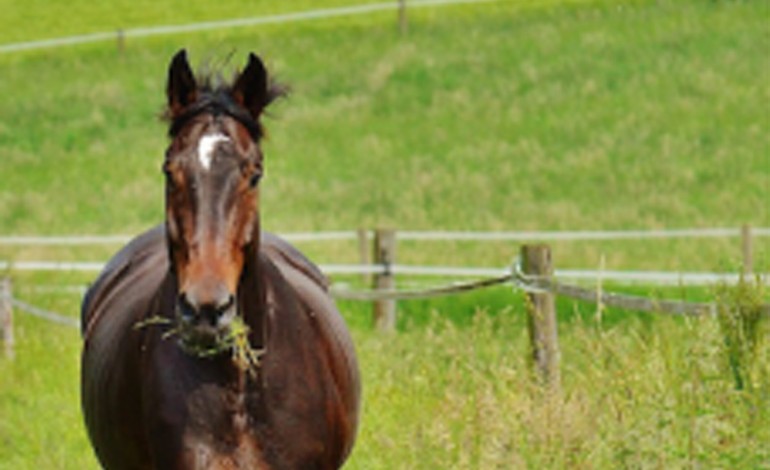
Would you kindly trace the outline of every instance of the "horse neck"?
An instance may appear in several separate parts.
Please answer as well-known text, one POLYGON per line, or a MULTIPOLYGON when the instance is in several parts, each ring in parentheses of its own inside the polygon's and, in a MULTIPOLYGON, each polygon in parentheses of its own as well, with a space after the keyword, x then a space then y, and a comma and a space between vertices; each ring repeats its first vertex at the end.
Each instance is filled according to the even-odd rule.
POLYGON ((238 292, 239 310, 244 322, 250 327, 249 340, 252 347, 258 349, 264 348, 266 343, 266 303, 265 286, 262 285, 259 261, 260 237, 258 228, 251 241, 245 248, 245 261, 242 275, 239 281, 238 292))

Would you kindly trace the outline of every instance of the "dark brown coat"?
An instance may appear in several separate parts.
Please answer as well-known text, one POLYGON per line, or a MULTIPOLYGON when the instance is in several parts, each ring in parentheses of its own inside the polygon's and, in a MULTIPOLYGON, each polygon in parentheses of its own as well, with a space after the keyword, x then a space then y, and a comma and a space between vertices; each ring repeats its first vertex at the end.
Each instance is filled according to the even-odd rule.
POLYGON ((286 242, 273 235, 262 234, 259 252, 246 261, 238 292, 238 307, 251 330, 250 339, 253 347, 264 350, 255 378, 235 366, 228 354, 210 358, 191 357, 181 351, 173 335, 163 338, 168 327, 153 325, 137 328, 141 321, 157 316, 173 320, 176 292, 174 276, 169 266, 165 232, 161 226, 136 238, 111 260, 85 297, 82 310, 85 344, 82 359, 82 406, 90 437, 100 461, 106 469, 204 469, 257 468, 286 469, 330 469, 340 467, 351 450, 357 427, 359 404, 359 377, 352 341, 316 267, 286 242))

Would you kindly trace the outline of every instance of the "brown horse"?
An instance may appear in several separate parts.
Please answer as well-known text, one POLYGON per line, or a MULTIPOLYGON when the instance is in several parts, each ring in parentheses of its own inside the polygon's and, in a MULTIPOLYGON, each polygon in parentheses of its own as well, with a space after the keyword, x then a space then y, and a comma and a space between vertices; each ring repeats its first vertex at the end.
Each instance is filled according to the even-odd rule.
POLYGON ((248 65, 230 85, 212 79, 196 80, 183 50, 170 63, 167 92, 171 142, 163 166, 166 177, 166 223, 135 238, 110 261, 83 301, 82 407, 91 442, 103 467, 112 469, 329 469, 341 467, 351 450, 357 430, 360 390, 358 369, 352 342, 319 270, 294 248, 276 236, 259 232, 258 183, 262 175, 261 116, 266 106, 282 92, 269 78, 261 59, 250 53, 248 65))

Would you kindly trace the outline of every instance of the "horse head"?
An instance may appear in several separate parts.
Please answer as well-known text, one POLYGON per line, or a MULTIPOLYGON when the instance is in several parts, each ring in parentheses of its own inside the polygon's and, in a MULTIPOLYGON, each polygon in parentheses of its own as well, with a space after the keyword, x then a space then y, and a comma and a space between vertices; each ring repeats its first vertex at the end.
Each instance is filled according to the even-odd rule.
POLYGON ((238 313, 237 300, 238 284, 250 255, 258 251, 259 235, 258 184, 263 174, 263 155, 259 144, 263 134, 260 119, 266 107, 283 92, 270 81, 263 62, 255 55, 250 53, 246 67, 229 83, 210 77, 196 79, 187 60, 186 52, 182 50, 173 57, 168 74, 166 115, 170 123, 169 135, 171 140, 162 168, 166 176, 166 234, 171 268, 177 285, 177 329, 182 345, 192 350, 216 350, 221 348, 238 313))

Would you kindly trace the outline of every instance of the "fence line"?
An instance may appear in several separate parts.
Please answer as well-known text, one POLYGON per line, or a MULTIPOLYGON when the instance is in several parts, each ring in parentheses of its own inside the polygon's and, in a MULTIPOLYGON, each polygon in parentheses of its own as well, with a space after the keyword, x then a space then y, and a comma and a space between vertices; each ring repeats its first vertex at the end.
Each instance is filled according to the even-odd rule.
MULTIPOLYGON (((122 41, 128 38, 138 38, 213 30, 295 22, 366 14, 376 12, 394 10, 399 8, 398 2, 393 2, 358 5, 252 17, 215 21, 210 21, 188 24, 130 28, 113 32, 102 32, 58 38, 38 40, 0 45, 0 53, 10 53, 30 50, 50 48, 113 40, 122 41)), ((495 2, 500 0, 411 0, 408 8, 419 8, 461 4, 488 3, 495 2)))
MULTIPOLYGON (((13 246, 82 246, 105 245, 120 245, 125 244, 132 240, 135 236, 125 235, 112 235, 56 236, 37 236, 9 235, 0 237, 0 245, 13 246)), ((310 242, 354 240, 357 236, 357 231, 328 231, 326 232, 302 232, 282 234, 281 238, 293 242, 310 242)))
POLYGON ((85 283, 81 284, 34 284, 17 286, 15 290, 36 295, 42 294, 47 295, 51 294, 58 295, 76 295, 81 297, 84 296, 88 289, 88 284, 85 283))
POLYGON ((14 262, 0 261, 0 271, 59 271, 82 272, 100 272, 106 264, 103 262, 77 262, 55 261, 18 261, 14 262))
MULTIPOLYGON (((735 284, 742 276, 735 273, 693 272, 639 271, 558 269, 554 272, 556 278, 572 281, 594 281, 598 278, 622 284, 675 285, 707 285, 719 283, 735 284)), ((320 264, 319 269, 327 275, 369 275, 389 273, 404 276, 449 277, 491 277, 500 275, 506 271, 500 268, 482 267, 395 265, 386 266, 381 264, 320 264)), ((100 272, 106 263, 99 262, 20 261, 15 262, 0 261, 0 271, 48 271, 71 272, 100 272)), ((770 284, 770 273, 758 274, 762 282, 770 284)))
MULTIPOLYGON (((555 278, 561 273, 554 269, 550 245, 522 245, 519 260, 507 271, 460 267, 408 266, 396 264, 396 239, 394 230, 379 230, 375 232, 373 247, 377 264, 320 266, 328 273, 332 271, 375 274, 374 289, 366 291, 343 288, 339 285, 333 285, 329 292, 334 298, 341 299, 373 302, 375 325, 381 331, 395 331, 397 300, 428 298, 450 295, 508 283, 526 293, 527 322, 533 363, 545 385, 558 391, 560 379, 560 358, 555 303, 555 296, 596 303, 600 311, 602 307, 613 307, 627 310, 678 315, 699 316, 721 314, 723 308, 734 308, 734 306, 722 306, 715 302, 710 303, 651 298, 605 291, 601 283, 622 273, 628 279, 633 278, 629 272, 607 271, 592 271, 591 280, 596 282, 596 287, 591 289, 565 283, 555 278), (439 275, 486 276, 480 280, 460 282, 418 290, 396 289, 394 276, 398 275, 439 275)), ((24 312, 46 320, 73 327, 80 327, 79 320, 37 307, 14 298, 8 287, 0 294, 0 315, 6 319, 0 322, 10 334, 4 337, 13 338, 11 304, 24 312)), ((741 281, 748 275, 756 276, 757 282, 768 282, 769 275, 752 274, 751 231, 747 225, 738 233, 743 237, 744 267, 742 274, 642 272, 644 281, 649 282, 657 277, 663 276, 684 284, 688 275, 712 282, 715 276, 732 276, 741 281)), ((738 306, 738 314, 761 315, 770 318, 770 304, 764 303, 744 312, 742 307, 738 306)), ((100 267, 101 263, 50 263, 48 267, 100 267)), ((4 339, 8 357, 13 357, 13 340, 4 339)), ((587 276, 587 271, 568 270, 561 272, 577 276, 587 276)), ((362 231, 356 234, 359 244, 370 237, 362 231)), ((27 262, 39 269, 45 262, 27 262)), ((19 265, 6 263, 6 268, 19 265)))
MULTIPOLYGON (((743 236, 742 228, 687 228, 683 229, 591 231, 512 231, 490 232, 458 231, 397 231, 396 235, 399 241, 461 241, 494 242, 551 241, 592 241, 650 239, 701 238, 734 238, 743 236)), ((124 235, 45 236, 6 235, 0 237, 0 246, 69 246, 92 245, 115 245, 124 244, 131 240, 134 236, 124 235)), ((288 241, 297 242, 343 241, 357 239, 360 231, 370 237, 369 230, 358 231, 349 229, 348 231, 302 232, 279 234, 288 241)), ((751 227, 751 237, 770 237, 770 228, 760 227, 751 227)))
POLYGON ((500 276, 477 281, 459 282, 444 285, 421 289, 411 289, 407 290, 401 289, 375 290, 355 290, 337 285, 332 285, 330 292, 334 298, 345 300, 368 301, 393 300, 407 300, 433 298, 442 296, 453 295, 459 293, 495 286, 509 282, 514 278, 511 274, 508 274, 500 276))
MULTIPOLYGON (((292 241, 358 240, 360 251, 372 238, 376 242, 387 232, 392 239, 387 246, 373 250, 381 255, 390 252, 387 257, 378 256, 376 264, 368 264, 368 257, 362 257, 363 263, 354 265, 332 264, 318 266, 327 274, 372 275, 391 279, 395 276, 427 276, 477 278, 483 279, 446 284, 426 289, 396 289, 393 283, 375 285, 375 289, 367 291, 345 289, 337 285, 332 287, 331 294, 340 299, 375 302, 375 308, 388 302, 393 305, 393 319, 391 323, 395 324, 395 301, 448 295, 511 282, 517 287, 531 293, 547 293, 629 310, 690 315, 716 314, 717 304, 653 299, 644 297, 605 292, 600 287, 589 289, 565 283, 563 280, 601 282, 609 281, 681 285, 727 283, 735 283, 752 273, 752 237, 770 235, 769 228, 752 228, 746 225, 741 228, 683 229, 642 231, 500 232, 396 232, 392 230, 366 230, 287 234, 282 237, 292 241), (395 240, 516 241, 537 240, 585 240, 682 238, 715 237, 743 237, 744 268, 742 274, 729 273, 583 270, 560 270, 548 269, 548 277, 538 278, 522 274, 516 267, 513 271, 495 268, 399 265, 395 263, 395 240)), ((129 241, 130 236, 112 235, 111 236, 39 237, 10 236, 0 237, 0 245, 72 245, 117 244, 129 241)), ((99 271, 105 266, 103 262, 32 261, 0 262, 0 270, 99 271)), ((1 299, 25 312, 57 323, 78 326, 78 320, 36 307, 14 298, 8 292, 1 299)), ((770 273, 756 275, 757 282, 770 283, 770 273)), ((770 315, 770 305, 760 307, 765 315, 770 315)))
POLYGON ((640 296, 607 292, 599 288, 590 289, 578 286, 567 284, 557 281, 550 277, 536 276, 523 274, 517 265, 513 277, 517 287, 529 293, 549 292, 561 296, 617 308, 647 312, 656 312, 681 315, 702 315, 707 314, 716 315, 716 304, 662 299, 653 299, 640 296))
POLYGON ((63 325, 77 328, 80 329, 80 322, 78 319, 70 317, 48 310, 41 308, 20 300, 12 296, 6 297, 4 295, 3 299, 7 300, 16 308, 24 312, 42 319, 63 325))
MULTIPOLYGON (((398 231, 398 240, 441 241, 508 241, 513 242, 536 241, 595 241, 641 239, 701 238, 730 238, 742 236, 742 228, 692 228, 688 229, 632 230, 598 231, 549 231, 495 232, 447 231, 398 231)), ((751 236, 766 237, 770 236, 770 228, 751 228, 751 236)))
MULTIPOLYGON (((590 289, 557 281, 550 277, 527 275, 523 274, 517 262, 511 272, 474 281, 457 282, 423 289, 354 290, 334 284, 329 292, 335 299, 362 301, 404 300, 432 298, 456 294, 509 283, 514 287, 529 293, 549 292, 559 296, 627 310, 689 316, 716 315, 718 307, 714 302, 694 302, 675 300, 649 298, 640 296, 608 292, 598 289, 590 289)), ((9 293, 3 295, 0 300, 7 300, 15 307, 24 312, 45 320, 68 326, 80 328, 80 320, 32 305, 16 298, 9 293)), ((770 316, 770 305, 764 303, 759 309, 764 316, 770 316)))
MULTIPOLYGON (((366 301, 423 299, 456 294, 512 282, 515 287, 529 293, 549 292, 560 296, 622 309, 654 313, 695 316, 706 315, 716 315, 718 305, 713 302, 693 302, 689 301, 651 298, 641 296, 602 291, 569 284, 546 277, 531 276, 523 274, 518 263, 514 267, 513 272, 476 281, 462 282, 416 290, 355 290, 334 286, 331 291, 333 296, 340 299, 366 301)), ((763 315, 770 316, 770 304, 764 304, 760 308, 763 315)))
POLYGON ((24 236, 11 235, 7 236, 0 236, 0 246, 4 245, 9 246, 79 246, 84 245, 88 246, 99 245, 119 245, 128 243, 133 237, 128 235, 102 235, 64 236, 24 236))
MULTIPOLYGON (((604 306, 636 311, 694 316, 707 315, 716 315, 717 305, 713 302, 696 302, 662 299, 653 299, 640 296, 600 291, 554 281, 550 279, 524 275, 517 269, 512 273, 475 281, 454 283, 424 289, 402 290, 352 290, 335 284, 329 291, 335 299, 362 301, 426 299, 457 294, 513 282, 515 287, 527 292, 550 292, 563 297, 589 302, 600 303, 604 306)), ((67 326, 80 327, 79 320, 48 310, 40 308, 10 296, 10 303, 15 307, 36 317, 67 326)), ((763 315, 770 316, 770 305, 764 304, 760 308, 763 315)))

